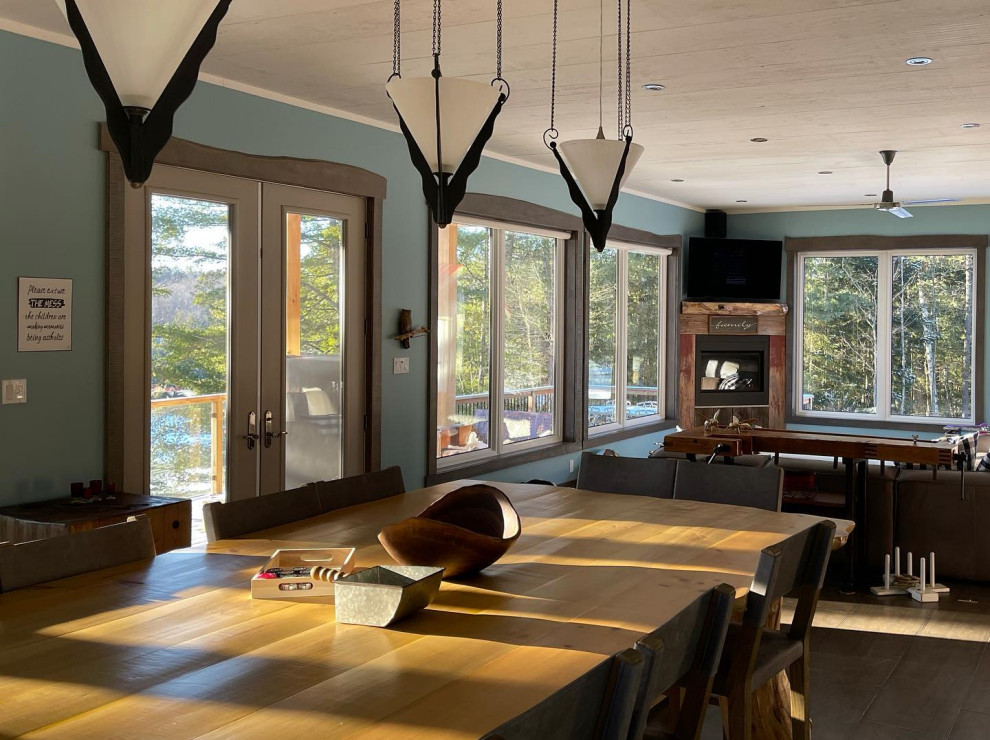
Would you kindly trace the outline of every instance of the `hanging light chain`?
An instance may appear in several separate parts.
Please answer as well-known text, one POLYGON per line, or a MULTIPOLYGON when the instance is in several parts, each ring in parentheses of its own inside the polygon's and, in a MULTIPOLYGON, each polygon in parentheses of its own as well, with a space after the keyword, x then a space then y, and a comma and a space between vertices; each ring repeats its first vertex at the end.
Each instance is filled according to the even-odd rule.
POLYGON ((617 0, 617 135, 621 140, 624 123, 624 116, 623 93, 624 85, 622 43, 622 0, 617 0))
POLYGON ((401 77, 401 44, 400 21, 400 0, 394 0, 394 18, 393 25, 394 33, 393 42, 392 77, 401 77))
POLYGON ((497 0, 496 42, 496 79, 502 79, 502 0, 497 0))
POLYGON ((631 0, 627 0, 626 17, 626 58, 625 81, 625 124, 620 134, 624 136, 628 128, 631 132, 632 125, 631 84, 631 0))
POLYGON ((554 0, 553 5, 552 55, 551 78, 550 122, 550 127, 548 131, 555 131, 555 102, 556 80, 557 45, 558 25, 558 0, 554 0))
POLYGON ((432 49, 432 53, 434 57, 438 57, 441 52, 441 38, 442 28, 441 5, 441 0, 434 0, 433 13, 433 26, 432 49))

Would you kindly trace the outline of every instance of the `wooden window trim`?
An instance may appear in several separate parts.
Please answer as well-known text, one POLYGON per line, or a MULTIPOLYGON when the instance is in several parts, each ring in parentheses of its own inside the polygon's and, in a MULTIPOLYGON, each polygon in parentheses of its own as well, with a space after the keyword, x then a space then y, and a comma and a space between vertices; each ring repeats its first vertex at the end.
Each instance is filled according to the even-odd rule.
MULTIPOLYGON (((985 411, 985 368, 986 254, 990 239, 987 235, 946 234, 938 235, 878 236, 870 235, 857 235, 826 237, 785 238, 784 245, 786 257, 787 294, 789 333, 792 345, 800 328, 797 324, 798 314, 796 310, 798 254, 803 253, 867 250, 878 251, 924 249, 974 249, 976 253, 975 275, 976 323, 974 327, 974 413, 977 423, 985 411)), ((916 421, 833 418, 814 416, 799 416, 794 408, 795 359, 793 350, 787 353, 786 389, 787 399, 787 424, 805 426, 832 426, 837 427, 941 432, 943 423, 928 423, 921 417, 916 421)))
MULTIPOLYGON (((366 313, 368 324, 365 347, 367 420, 365 446, 365 466, 370 472, 381 468, 381 344, 381 291, 383 203, 387 193, 387 180, 382 175, 351 165, 285 157, 269 157, 219 149, 173 137, 155 160, 160 164, 365 198, 367 209, 366 313)), ((107 154, 106 201, 107 214, 105 408, 105 469, 108 480, 124 481, 125 460, 133 443, 133 424, 127 421, 134 413, 126 411, 136 403, 143 407, 143 391, 124 381, 133 372, 144 378, 144 348, 131 347, 133 334, 125 329, 125 284, 129 274, 133 280, 136 265, 125 246, 124 199, 127 183, 120 158, 105 123, 101 123, 99 133, 99 148, 107 154)), ((146 337, 149 318, 144 316, 146 337)), ((138 258, 146 262, 147 254, 138 258)))

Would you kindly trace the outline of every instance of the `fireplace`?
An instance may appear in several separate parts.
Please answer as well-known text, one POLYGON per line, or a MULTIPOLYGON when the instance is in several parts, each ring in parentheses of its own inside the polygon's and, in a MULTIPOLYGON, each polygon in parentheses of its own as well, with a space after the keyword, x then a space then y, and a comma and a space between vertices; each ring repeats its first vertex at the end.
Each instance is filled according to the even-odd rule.
POLYGON ((681 303, 679 354, 678 419, 683 427, 697 427, 714 417, 727 424, 732 418, 751 419, 758 425, 773 428, 785 428, 786 324, 787 305, 778 303, 726 303, 685 301, 681 303))
POLYGON ((769 336, 723 336, 703 335, 696 338, 695 380, 695 407, 700 408, 748 406, 769 406, 769 363, 770 341, 769 336))

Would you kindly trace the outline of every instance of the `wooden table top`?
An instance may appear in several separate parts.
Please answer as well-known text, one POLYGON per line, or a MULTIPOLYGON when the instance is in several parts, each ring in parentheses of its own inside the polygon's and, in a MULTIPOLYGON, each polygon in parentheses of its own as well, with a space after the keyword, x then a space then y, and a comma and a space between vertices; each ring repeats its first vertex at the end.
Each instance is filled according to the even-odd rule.
POLYGON ((113 500, 102 499, 79 500, 77 504, 69 497, 14 505, 0 508, 0 517, 43 523, 69 523, 110 517, 145 511, 149 509, 184 503, 185 499, 117 492, 113 500))
MULTIPOLYGON (((335 624, 332 599, 251 600, 248 580, 276 547, 354 546, 359 567, 392 562, 376 540, 381 526, 416 514, 462 480, 354 507, 238 539, 170 552, 155 559, 0 595, 0 694, 6 698, 0 717, 0 737, 145 738, 476 738, 521 712, 661 624, 704 590, 726 581, 745 595, 761 549, 819 520, 815 517, 738 507, 590 492, 547 486, 498 483, 523 515, 523 535, 506 556, 479 576, 457 583, 445 582, 432 607, 387 629, 335 624)), ((838 543, 846 539, 854 524, 838 520, 838 543)))
POLYGON ((699 427, 665 435, 663 448, 675 452, 710 455, 718 444, 728 445, 729 449, 725 454, 730 456, 760 453, 779 453, 812 455, 930 465, 953 465, 958 443, 943 441, 933 441, 808 431, 767 429, 752 429, 740 431, 720 430, 707 434, 699 427))

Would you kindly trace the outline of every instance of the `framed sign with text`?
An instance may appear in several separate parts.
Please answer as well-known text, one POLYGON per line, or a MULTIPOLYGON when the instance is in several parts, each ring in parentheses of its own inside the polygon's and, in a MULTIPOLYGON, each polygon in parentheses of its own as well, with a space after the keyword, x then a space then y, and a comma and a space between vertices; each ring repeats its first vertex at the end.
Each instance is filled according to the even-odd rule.
POLYGON ((71 351, 72 285, 72 279, 19 277, 17 310, 18 352, 45 351, 71 351))
POLYGON ((709 316, 709 334, 717 334, 754 335, 758 334, 758 316, 709 316))

